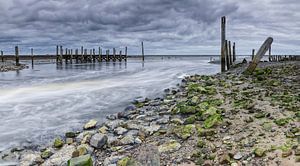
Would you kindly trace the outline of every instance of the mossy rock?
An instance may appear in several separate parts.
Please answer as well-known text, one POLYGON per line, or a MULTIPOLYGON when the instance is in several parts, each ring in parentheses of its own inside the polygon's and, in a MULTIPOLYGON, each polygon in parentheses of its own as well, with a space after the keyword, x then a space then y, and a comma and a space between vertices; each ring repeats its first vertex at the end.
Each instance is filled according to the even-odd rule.
POLYGON ((291 118, 281 118, 283 119, 278 119, 274 121, 274 123, 280 126, 284 126, 289 123, 290 119, 291 118))
POLYGON ((75 138, 76 137, 76 133, 74 132, 68 132, 66 133, 65 134, 66 138, 75 138))
POLYGON ((177 113, 186 114, 193 114, 197 112, 197 110, 195 106, 191 106, 187 105, 186 104, 185 102, 181 102, 177 104, 176 107, 176 111, 177 113))
POLYGON ((86 155, 73 158, 68 161, 68 166, 93 166, 93 162, 91 156, 88 154, 86 155))
POLYGON ((190 99, 189 104, 189 105, 194 106, 196 106, 197 105, 199 101, 199 97, 198 96, 194 96, 190 99))
POLYGON ((257 113, 253 116, 256 118, 261 119, 259 118, 264 118, 266 115, 266 113, 262 112, 258 112, 260 113, 257 113))
POLYGON ((266 150, 261 148, 256 148, 254 151, 255 156, 257 157, 261 157, 265 155, 266 150))
POLYGON ((187 119, 186 119, 184 123, 187 124, 191 124, 195 123, 197 117, 194 115, 189 116, 187 119))
POLYGON ((160 153, 171 152, 173 152, 179 150, 181 148, 181 144, 175 140, 171 140, 159 146, 158 149, 160 153))
POLYGON ((56 148, 60 148, 64 145, 64 141, 60 138, 56 138, 54 142, 54 145, 52 145, 56 148))
POLYGON ((199 137, 203 137, 212 136, 216 134, 215 131, 215 129, 205 129, 198 126, 196 126, 197 133, 199 137))
POLYGON ((195 125, 191 124, 183 126, 180 126, 174 129, 174 131, 175 135, 184 140, 185 140, 191 136, 193 132, 193 129, 195 129, 195 125))
POLYGON ((216 125, 222 121, 222 118, 220 114, 216 114, 209 116, 204 122, 204 128, 211 128, 216 125))
POLYGON ((41 153, 41 157, 42 159, 46 159, 49 158, 52 154, 53 156, 53 152, 51 150, 47 149, 41 153))
POLYGON ((197 147, 202 148, 204 147, 205 143, 202 139, 199 139, 197 143, 197 147))
POLYGON ((242 99, 240 100, 235 100, 233 105, 235 108, 239 108, 248 109, 253 106, 253 101, 250 99, 242 99))
POLYGON ((122 159, 117 162, 117 166, 136 166, 137 165, 135 160, 131 159, 133 158, 126 157, 122 159))

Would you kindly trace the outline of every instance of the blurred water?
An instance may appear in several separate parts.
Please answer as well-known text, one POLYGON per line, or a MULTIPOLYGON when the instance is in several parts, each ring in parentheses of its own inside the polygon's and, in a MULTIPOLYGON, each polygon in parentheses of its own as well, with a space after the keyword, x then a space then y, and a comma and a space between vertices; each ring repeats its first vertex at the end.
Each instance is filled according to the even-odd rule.
POLYGON ((130 60, 125 64, 124 62, 93 64, 78 64, 58 66, 49 63, 41 64, 36 64, 33 69, 31 68, 16 72, 0 73, 0 151, 9 147, 20 146, 30 143, 39 144, 43 144, 48 142, 58 135, 61 135, 70 130, 80 130, 85 122, 93 118, 103 122, 105 119, 106 115, 122 111, 133 99, 139 96, 153 98, 163 94, 163 89, 176 86, 185 75, 196 74, 213 74, 219 72, 219 65, 211 64, 207 63, 210 57, 149 57, 143 65, 140 60, 130 60))

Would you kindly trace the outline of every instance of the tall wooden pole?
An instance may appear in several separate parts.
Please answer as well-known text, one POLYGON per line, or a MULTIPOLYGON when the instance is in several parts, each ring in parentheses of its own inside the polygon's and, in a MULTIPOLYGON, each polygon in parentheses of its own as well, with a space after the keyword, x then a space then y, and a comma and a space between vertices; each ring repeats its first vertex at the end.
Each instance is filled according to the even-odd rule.
POLYGON ((17 45, 15 48, 16 61, 16 65, 19 66, 20 65, 19 60, 19 49, 17 45))
POLYGON ((125 61, 127 61, 127 45, 125 48, 125 61))
POLYGON ((225 40, 225 46, 224 44, 226 55, 225 53, 226 57, 226 61, 227 69, 228 71, 230 69, 230 65, 229 54, 228 42, 229 41, 225 40))
POLYGON ((117 49, 113 48, 113 60, 115 63, 116 59, 116 50, 117 49))
POLYGON ((59 61, 61 62, 58 62, 62 64, 63 60, 63 46, 60 46, 60 56, 59 61))
POLYGON ((269 48, 269 61, 271 61, 271 45, 269 48))
POLYGON ((58 63, 59 57, 59 46, 57 44, 56 49, 56 63, 58 63))
POLYGON ((251 58, 253 61, 255 54, 255 49, 252 49, 252 54, 251 58))
POLYGON ((32 67, 34 64, 34 57, 33 48, 31 48, 31 57, 32 67))
POLYGON ((1 57, 3 63, 4 61, 4 55, 2 49, 1 51, 1 57))
POLYGON ((225 72, 225 58, 226 50, 225 46, 226 34, 226 18, 224 15, 221 19, 221 72, 225 72))
POLYGON ((235 41, 233 44, 233 62, 237 61, 236 60, 236 56, 235 45, 235 41))
POLYGON ((228 41, 228 45, 229 57, 229 61, 231 67, 232 64, 232 58, 231 45, 231 41, 228 41))
POLYGON ((142 48, 142 59, 143 63, 145 59, 144 56, 144 46, 143 42, 141 42, 142 48))

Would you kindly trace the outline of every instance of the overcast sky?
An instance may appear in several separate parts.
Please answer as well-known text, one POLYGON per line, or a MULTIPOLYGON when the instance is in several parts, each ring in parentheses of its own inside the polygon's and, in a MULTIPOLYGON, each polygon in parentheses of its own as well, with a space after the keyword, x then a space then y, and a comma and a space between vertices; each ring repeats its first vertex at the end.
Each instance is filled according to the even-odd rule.
POLYGON ((128 45, 129 54, 140 54, 140 42, 144 41, 146 54, 220 54, 220 16, 227 15, 227 39, 236 42, 237 54, 250 54, 253 48, 258 49, 265 39, 270 36, 274 37, 273 54, 300 54, 300 0, 174 0, 0 0, 0 49, 9 52, 13 51, 15 45, 19 45, 22 53, 28 53, 31 46, 39 53, 45 53, 54 54, 56 44, 71 48, 76 48, 82 45, 89 48, 100 46, 106 48, 115 48, 122 49, 128 45))

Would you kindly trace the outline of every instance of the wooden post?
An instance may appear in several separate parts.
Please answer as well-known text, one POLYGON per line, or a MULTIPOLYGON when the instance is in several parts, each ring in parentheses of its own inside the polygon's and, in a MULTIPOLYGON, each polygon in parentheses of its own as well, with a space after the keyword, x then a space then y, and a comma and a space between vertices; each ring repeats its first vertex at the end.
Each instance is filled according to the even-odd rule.
POLYGON ((72 65, 73 57, 73 49, 71 49, 70 52, 70 62, 72 65))
POLYGON ((106 61, 110 61, 110 56, 109 58, 110 54, 109 56, 110 52, 111 51, 107 50, 107 54, 106 61))
POLYGON ((84 49, 84 63, 88 62, 87 61, 87 49, 84 49))
POLYGON ((252 74, 255 69, 257 65, 268 50, 273 41, 273 38, 272 37, 268 37, 261 47, 260 48, 255 56, 253 60, 248 67, 245 72, 247 74, 252 74))
POLYGON ((95 49, 93 49, 93 56, 92 54, 93 58, 93 63, 97 62, 96 61, 96 58, 95 49))
POLYGON ((88 62, 92 62, 93 58, 92 51, 92 49, 90 49, 90 61, 88 62))
POLYGON ((226 68, 225 70, 225 62, 226 50, 225 46, 226 34, 226 18, 224 15, 221 19, 221 59, 220 57, 221 61, 221 72, 225 72, 226 68))
POLYGON ((33 48, 31 48, 31 57, 32 67, 34 64, 34 57, 33 48))
POLYGON ((65 62, 67 65, 68 61, 68 48, 66 48, 65 51, 65 62))
POLYGON ((75 52, 76 63, 78 63, 78 49, 76 49, 75 52))
POLYGON ((229 61, 231 67, 232 65, 232 58, 231 45, 231 41, 228 41, 228 45, 229 57, 229 61))
POLYGON ((2 49, 1 51, 1 57, 3 63, 4 61, 4 55, 2 49))
POLYGON ((252 53, 251 60, 253 61, 255 54, 255 49, 252 49, 252 53))
POLYGON ((235 45, 235 41, 233 44, 233 62, 237 61, 236 60, 236 56, 235 45))
POLYGON ((56 49, 56 63, 58 63, 59 59, 59 46, 57 44, 56 49))
POLYGON ((271 46, 270 44, 269 51, 269 62, 271 62, 271 46))
POLYGON ((81 63, 85 62, 84 61, 84 49, 82 45, 81 47, 81 63))
POLYGON ((15 48, 16 61, 16 65, 19 66, 20 65, 19 60, 19 49, 17 45, 15 48))
POLYGON ((62 65, 63 57, 63 46, 60 46, 60 60, 59 60, 62 65))
MULTIPOLYGON (((122 49, 120 52, 120 57, 122 57, 122 49)), ((120 59, 120 61, 121 61, 121 60, 120 59)))
POLYGON ((144 46, 143 42, 141 43, 142 47, 142 60, 144 63, 145 58, 144 60, 145 57, 144 56, 144 46))
POLYGON ((125 48, 125 63, 127 60, 127 45, 125 48))
POLYGON ((100 46, 99 48, 99 63, 101 61, 102 63, 102 50, 100 46))
POLYGON ((113 60, 115 63, 116 59, 116 50, 117 49, 113 48, 113 60))
POLYGON ((229 55, 228 42, 229 41, 225 40, 225 47, 224 45, 226 52, 225 50, 226 54, 225 53, 226 56, 226 60, 227 70, 231 69, 230 68, 230 64, 229 55))

